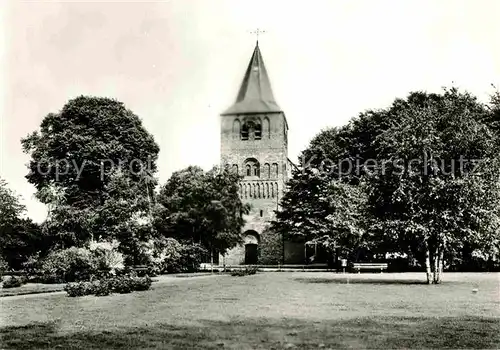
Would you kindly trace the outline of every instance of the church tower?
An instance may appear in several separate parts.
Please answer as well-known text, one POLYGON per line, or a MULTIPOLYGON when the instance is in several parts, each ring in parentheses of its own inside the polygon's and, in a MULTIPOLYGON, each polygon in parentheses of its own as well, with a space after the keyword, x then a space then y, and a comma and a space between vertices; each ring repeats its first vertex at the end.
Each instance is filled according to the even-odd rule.
POLYGON ((257 251, 262 235, 269 223, 275 216, 274 211, 278 209, 288 175, 288 154, 287 139, 288 127, 285 114, 275 101, 266 67, 257 41, 256 45, 242 81, 235 103, 221 115, 221 166, 230 168, 244 177, 240 185, 240 196, 243 202, 250 203, 252 208, 250 213, 246 218, 246 224, 243 230, 244 238, 244 244, 229 251, 223 259, 226 265, 249 264, 254 264, 258 263, 257 251))

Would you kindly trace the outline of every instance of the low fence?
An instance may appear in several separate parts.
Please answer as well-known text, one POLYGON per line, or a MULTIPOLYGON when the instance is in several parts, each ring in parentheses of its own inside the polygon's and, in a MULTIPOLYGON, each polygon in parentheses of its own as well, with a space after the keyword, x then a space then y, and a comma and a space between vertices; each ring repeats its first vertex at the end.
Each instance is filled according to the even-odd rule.
POLYGON ((256 267, 262 271, 337 271, 334 269, 329 269, 327 264, 311 264, 279 265, 281 264, 275 265, 213 265, 205 263, 200 265, 200 270, 205 271, 226 271, 231 270, 244 269, 248 267, 256 267))

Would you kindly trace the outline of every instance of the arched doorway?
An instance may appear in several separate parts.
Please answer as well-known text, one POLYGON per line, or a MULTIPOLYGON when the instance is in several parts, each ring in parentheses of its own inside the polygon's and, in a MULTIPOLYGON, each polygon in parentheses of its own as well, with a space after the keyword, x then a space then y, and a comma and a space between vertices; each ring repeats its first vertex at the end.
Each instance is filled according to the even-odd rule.
POLYGON ((254 265, 258 263, 258 252, 259 236, 257 232, 252 230, 244 232, 245 261, 245 265, 254 265))

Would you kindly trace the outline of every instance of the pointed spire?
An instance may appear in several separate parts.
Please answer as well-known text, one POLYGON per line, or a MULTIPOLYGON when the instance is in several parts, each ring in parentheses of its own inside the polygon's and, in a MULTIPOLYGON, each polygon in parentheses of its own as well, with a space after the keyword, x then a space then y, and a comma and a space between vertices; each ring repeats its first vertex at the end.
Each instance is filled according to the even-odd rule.
POLYGON ((259 47, 257 39, 255 48, 246 71, 238 94, 235 103, 221 115, 255 113, 281 112, 280 108, 277 104, 273 95, 270 82, 259 47))

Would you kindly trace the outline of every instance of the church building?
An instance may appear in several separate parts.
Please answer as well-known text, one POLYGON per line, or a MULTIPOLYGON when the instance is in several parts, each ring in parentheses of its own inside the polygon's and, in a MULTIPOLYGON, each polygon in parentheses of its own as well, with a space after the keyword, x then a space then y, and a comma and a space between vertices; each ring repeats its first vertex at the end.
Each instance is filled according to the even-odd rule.
MULTIPOLYGON (((229 168, 243 176, 240 186, 240 195, 243 202, 251 204, 251 213, 245 217, 246 224, 243 230, 244 244, 234 248, 219 258, 219 265, 260 264, 258 250, 270 221, 275 217, 274 211, 278 209, 292 165, 288 158, 288 123, 284 112, 277 103, 273 94, 267 70, 257 41, 256 45, 242 81, 236 100, 233 105, 221 114, 221 165, 229 168)), ((303 263, 305 246, 290 242, 282 242, 281 263, 303 263)))

